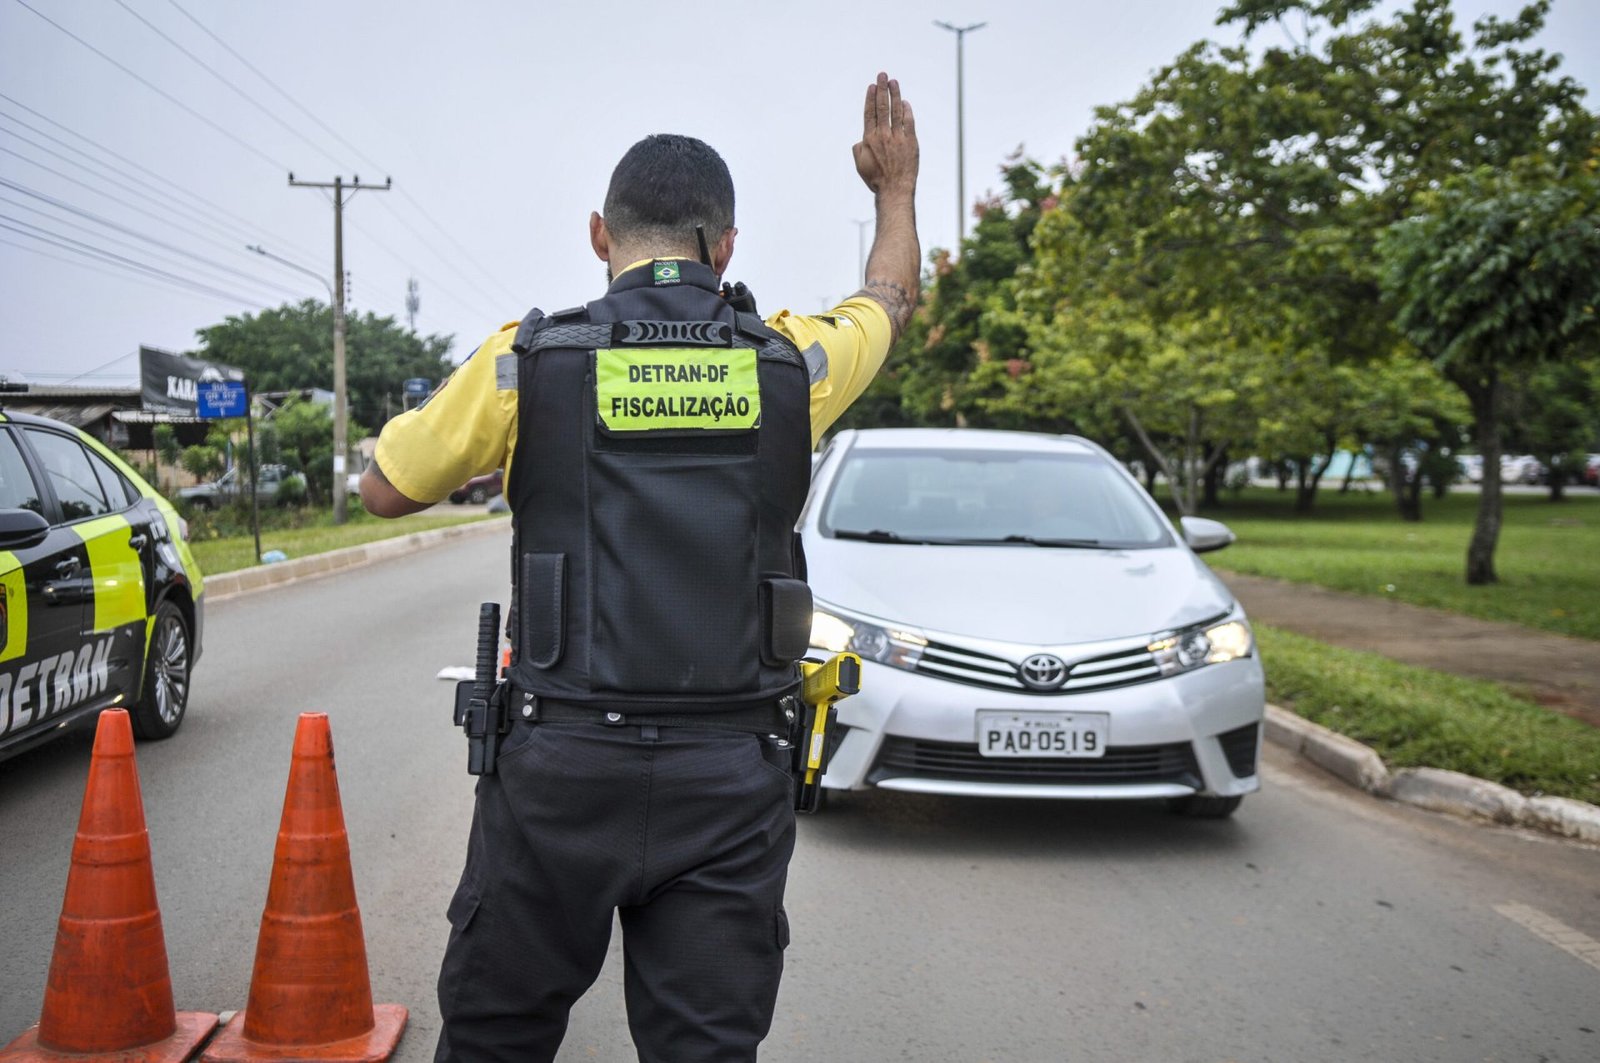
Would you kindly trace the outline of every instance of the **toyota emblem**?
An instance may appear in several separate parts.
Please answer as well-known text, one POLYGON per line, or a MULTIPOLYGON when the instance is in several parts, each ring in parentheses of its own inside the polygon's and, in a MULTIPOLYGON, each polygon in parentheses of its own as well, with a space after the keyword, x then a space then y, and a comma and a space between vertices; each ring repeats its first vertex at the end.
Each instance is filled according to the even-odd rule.
POLYGON ((1019 676, 1024 685, 1034 690, 1043 691, 1059 689, 1066 681, 1068 668, 1061 658, 1049 654, 1036 654, 1028 657, 1023 661, 1019 669, 1019 676))

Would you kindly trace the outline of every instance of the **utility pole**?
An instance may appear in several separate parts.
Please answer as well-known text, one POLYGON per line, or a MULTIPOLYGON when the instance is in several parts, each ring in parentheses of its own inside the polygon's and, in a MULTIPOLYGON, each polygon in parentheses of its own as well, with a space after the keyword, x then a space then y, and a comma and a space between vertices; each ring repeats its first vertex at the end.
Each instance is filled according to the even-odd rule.
POLYGON ((420 297, 418 284, 415 278, 408 278, 405 303, 410 331, 415 334, 416 330, 415 325, 416 316, 420 308, 420 297))
POLYGON ((987 24, 982 22, 960 27, 935 19, 935 25, 955 33, 957 37, 957 192, 958 227, 957 252, 964 237, 966 213, 964 187, 964 35, 982 28, 987 24))
POLYGON ((872 224, 872 219, 852 219, 858 230, 858 261, 859 283, 864 289, 866 281, 865 274, 866 251, 865 234, 866 226, 872 224))
POLYGON ((387 178, 383 186, 361 184, 357 174, 347 186, 339 175, 331 183, 297 181, 291 171, 289 178, 289 186, 332 190, 335 215, 334 235, 335 249, 334 275, 335 279, 333 315, 334 321, 334 390, 333 503, 335 524, 341 525, 347 521, 347 493, 345 487, 347 460, 347 399, 344 304, 345 298, 345 273, 343 265, 342 216, 347 191, 350 197, 360 190, 387 191, 392 187, 392 179, 387 178))

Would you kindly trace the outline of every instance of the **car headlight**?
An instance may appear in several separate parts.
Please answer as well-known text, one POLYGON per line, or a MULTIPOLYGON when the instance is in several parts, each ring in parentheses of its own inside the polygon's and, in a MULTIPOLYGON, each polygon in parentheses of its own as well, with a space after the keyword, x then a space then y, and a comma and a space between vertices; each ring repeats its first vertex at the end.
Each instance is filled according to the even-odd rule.
POLYGON ((1188 629, 1154 641, 1148 646, 1164 677, 1210 664, 1221 663, 1249 656, 1253 651, 1253 635, 1247 622, 1241 619, 1228 621, 1207 627, 1188 629))
POLYGON ((868 660, 908 670, 916 668, 928 639, 909 629, 884 627, 819 606, 814 611, 810 644, 833 653, 851 651, 868 660))

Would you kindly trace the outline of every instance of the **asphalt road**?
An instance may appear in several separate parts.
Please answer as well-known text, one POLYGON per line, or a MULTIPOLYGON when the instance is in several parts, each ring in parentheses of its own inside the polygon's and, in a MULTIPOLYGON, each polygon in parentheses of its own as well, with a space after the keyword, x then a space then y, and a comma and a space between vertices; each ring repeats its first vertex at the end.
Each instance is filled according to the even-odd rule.
MULTIPOLYGON (((794 943, 766 1060, 1104 1061, 1597 1060, 1600 1048, 1600 850, 1499 828, 1466 824, 1354 793, 1269 749, 1265 788, 1226 823, 1178 821, 1154 806, 962 801, 888 794, 857 795, 803 825, 788 896, 794 943)), ((463 743, 448 723, 448 685, 433 678, 441 666, 469 664, 477 602, 503 596, 508 544, 489 536, 340 575, 213 603, 188 721, 173 741, 139 746, 139 766, 178 1006, 219 1012, 244 1006, 297 712, 330 712, 376 999, 409 1005, 413 1020, 397 1059, 429 1060, 435 1031, 434 980, 447 929, 442 914, 459 869, 471 800, 463 743)), ((0 764, 0 1044, 37 1018, 87 765, 90 735, 83 733, 0 764)), ((595 989, 575 1010, 563 1061, 632 1059, 621 1003, 620 942, 595 989)))

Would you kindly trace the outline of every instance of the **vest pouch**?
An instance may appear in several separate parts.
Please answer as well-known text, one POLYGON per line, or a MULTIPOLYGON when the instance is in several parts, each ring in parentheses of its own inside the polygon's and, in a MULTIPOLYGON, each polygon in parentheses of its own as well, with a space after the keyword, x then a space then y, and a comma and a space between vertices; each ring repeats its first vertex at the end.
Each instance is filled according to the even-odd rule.
POLYGON ((801 580, 781 578, 763 580, 759 586, 763 630, 762 635, 762 663, 772 666, 788 665, 805 656, 809 648, 812 627, 813 599, 808 585, 801 580))
POLYGON ((520 560, 518 596, 520 609, 519 636, 519 659, 536 668, 549 669, 558 664, 563 652, 566 617, 566 555, 562 553, 525 553, 520 560))

